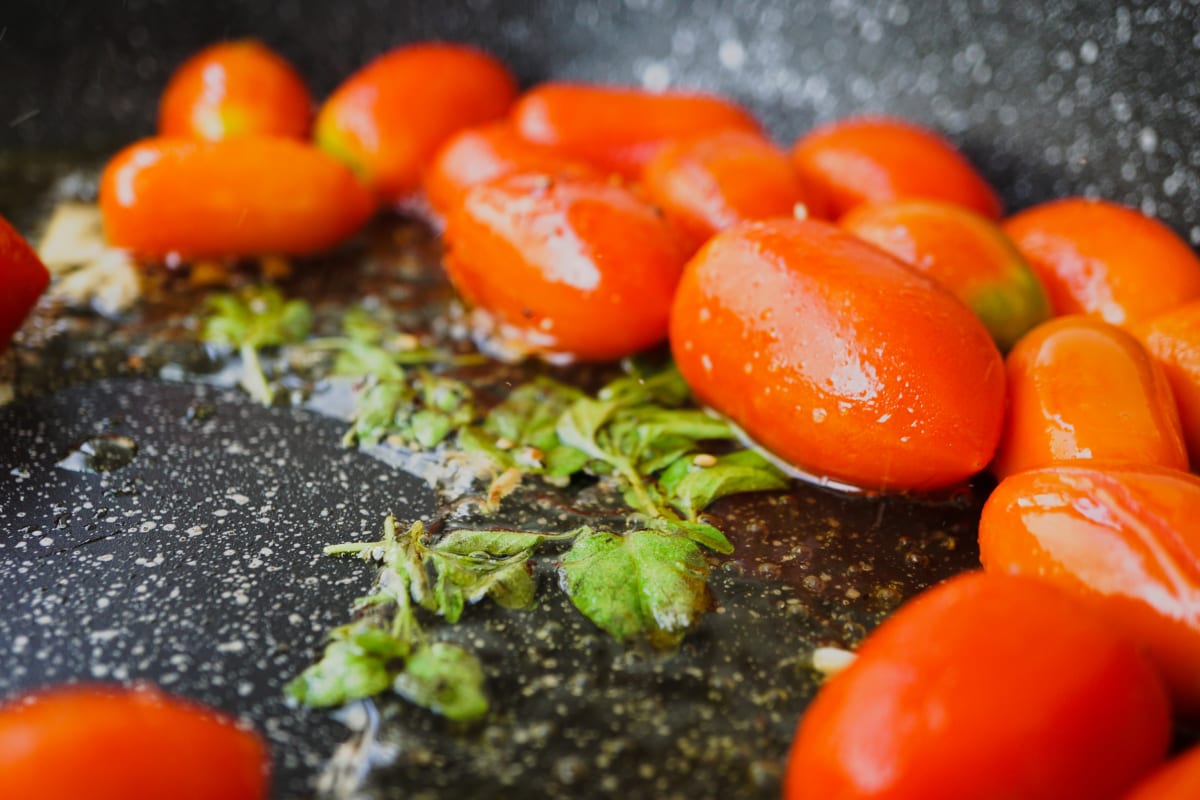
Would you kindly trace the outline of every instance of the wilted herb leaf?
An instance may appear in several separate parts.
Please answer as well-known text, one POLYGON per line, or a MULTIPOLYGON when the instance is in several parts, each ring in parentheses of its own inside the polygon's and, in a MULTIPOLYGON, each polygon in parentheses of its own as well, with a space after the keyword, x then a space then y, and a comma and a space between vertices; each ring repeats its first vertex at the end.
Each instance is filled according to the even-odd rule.
POLYGON ((446 642, 435 642, 416 650, 408 660, 403 671, 395 678, 394 688, 397 693, 414 704, 424 707, 455 721, 470 721, 484 716, 488 709, 488 701, 483 689, 484 675, 478 660, 470 653, 462 648, 446 642))
POLYGON ((667 500, 688 519, 694 521, 705 507, 718 498, 741 492, 780 490, 787 487, 787 481, 783 474, 758 453, 744 450, 720 456, 709 466, 697 466, 687 457, 677 460, 661 477, 660 484, 666 491, 667 500))
POLYGON ((324 707, 341 705, 352 700, 373 696, 387 690, 391 685, 394 673, 393 663, 407 655, 408 649, 405 644, 364 620, 334 630, 321 660, 309 667, 285 687, 285 691, 299 702, 312 707, 324 707))

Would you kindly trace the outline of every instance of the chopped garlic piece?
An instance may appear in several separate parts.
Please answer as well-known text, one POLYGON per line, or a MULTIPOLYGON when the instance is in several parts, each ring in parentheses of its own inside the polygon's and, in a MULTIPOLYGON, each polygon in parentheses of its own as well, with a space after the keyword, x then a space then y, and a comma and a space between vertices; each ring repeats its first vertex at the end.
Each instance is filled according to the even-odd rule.
POLYGON ((826 678, 830 678, 846 669, 856 660, 857 654, 851 651, 835 647, 817 647, 812 654, 812 667, 826 678))
POLYGON ((51 288, 49 294, 70 304, 88 306, 107 316, 114 316, 130 308, 141 294, 141 274, 126 252, 115 250, 106 250, 93 260, 81 267, 61 277, 51 288))
POLYGON ((101 214, 98 205, 68 202, 56 206, 38 248, 38 255, 47 268, 54 274, 59 274, 70 269, 96 260, 102 256, 107 248, 103 233, 101 214))

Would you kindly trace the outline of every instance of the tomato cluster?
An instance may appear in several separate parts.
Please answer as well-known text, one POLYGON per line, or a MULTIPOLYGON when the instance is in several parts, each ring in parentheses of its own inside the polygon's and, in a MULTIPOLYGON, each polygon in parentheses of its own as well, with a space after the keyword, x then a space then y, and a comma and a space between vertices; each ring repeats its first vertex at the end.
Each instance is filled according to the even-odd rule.
MULTIPOLYGON (((802 136, 789 153, 772 143, 747 111, 717 96, 563 83, 544 83, 522 95, 506 67, 476 49, 450 44, 416 44, 385 53, 351 77, 316 111, 295 70, 260 44, 243 42, 212 46, 181 67, 163 96, 159 134, 115 156, 101 180, 101 205, 109 241, 144 257, 304 254, 326 249, 360 228, 380 203, 425 206, 445 226, 446 272, 474 313, 482 337, 513 352, 555 359, 609 360, 665 342, 697 397, 798 471, 829 483, 870 491, 913 491, 951 487, 988 468, 1000 480, 979 524, 983 571, 956 579, 906 605, 863 644, 857 661, 823 690, 801 723, 786 779, 788 798, 1120 797, 1165 758, 1172 716, 1200 717, 1200 481, 1186 470, 1200 455, 1200 260, 1172 230, 1138 212, 1099 200, 1067 197, 1004 218, 999 196, 947 139, 910 123, 878 117, 837 121, 802 136)), ((1136 798, 1184 797, 1200 783, 1200 760, 1194 754, 1147 780, 1136 798)), ((20 253, 0 266, 37 273, 20 253)), ((11 237, 0 227, 0 257, 11 237)))

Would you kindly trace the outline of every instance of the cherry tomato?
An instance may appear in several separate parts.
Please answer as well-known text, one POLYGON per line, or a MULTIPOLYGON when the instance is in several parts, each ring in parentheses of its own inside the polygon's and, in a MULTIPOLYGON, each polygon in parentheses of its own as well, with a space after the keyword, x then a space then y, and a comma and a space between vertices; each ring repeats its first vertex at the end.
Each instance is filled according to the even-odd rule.
POLYGON ((945 286, 977 314, 1002 351, 1008 351, 1027 330, 1050 317, 1049 301, 1038 280, 1015 246, 993 222, 968 209, 940 201, 902 200, 856 206, 838 222, 844 229, 881 248, 945 286))
POLYGON ((601 169, 619 173, 628 178, 636 178, 642 169, 664 145, 675 139, 724 130, 759 132, 760 128, 748 112, 724 99, 706 95, 677 92, 654 93, 632 88, 563 83, 546 83, 532 89, 519 100, 512 111, 512 121, 517 132, 528 140, 559 149, 566 155, 586 161, 601 169))
POLYGON ((275 135, 301 139, 307 137, 312 114, 312 98, 302 78, 286 60, 256 40, 246 39, 215 44, 193 55, 176 70, 164 90, 159 109, 159 134, 165 136, 179 136, 215 140, 245 135, 275 135))
POLYGON ((909 199, 941 200, 971 209, 990 219, 999 219, 1002 208, 996 193, 949 141, 935 133, 905 121, 880 117, 861 117, 841 120, 815 129, 798 140, 791 154, 801 175, 808 183, 828 197, 832 215, 835 219, 861 203, 909 199))
POLYGON ((49 273, 29 244, 20 235, 4 218, 0 216, 0 278, 6 291, 0 294, 0 353, 4 352, 13 335, 21 325, 50 281, 49 273))
POLYGON ((457 131, 503 117, 517 93, 515 78, 502 64, 481 51, 461 45, 428 43, 399 47, 375 59, 345 81, 327 100, 318 113, 315 129, 318 144, 347 163, 387 200, 402 200, 419 188, 424 172, 439 147, 457 131))
POLYGON ((1114 799, 1165 758, 1170 734, 1169 707, 1161 681, 1141 652, 1070 596, 1048 584, 1026 577, 968 573, 927 591, 895 613, 864 641, 855 662, 823 687, 801 720, 785 778, 785 800, 889 800, 1114 799))
POLYGON ((1160 670, 1180 707, 1193 716, 1200 715, 1200 534, 1200 479, 1184 472, 1151 466, 1109 464, 1055 467, 1024 472, 1003 480, 985 505, 980 524, 981 561, 987 570, 1040 576, 1082 597, 1127 635, 1144 646, 1160 670))
POLYGON ((1183 431, 1192 465, 1200 465, 1200 301, 1195 301, 1155 317, 1146 322, 1135 325, 1131 330, 1159 364, 1169 383, 1179 412, 1183 431))
POLYGON ((373 212, 373 198, 348 169, 327 154, 302 142, 276 137, 244 137, 213 142, 162 138, 146 139, 125 149, 109 162, 101 179, 100 202, 108 242, 147 257, 186 256, 240 256, 266 254, 308 254, 328 248, 357 230, 373 212))
POLYGON ((7 798, 49 800, 263 800, 268 796, 269 763, 266 746, 254 733, 237 727, 232 720, 201 706, 146 688, 131 690, 113 686, 92 685, 60 688, 11 700, 0 707, 0 794, 7 798))
POLYGON ((805 472, 868 489, 930 489, 955 483, 982 469, 991 460, 1001 430, 1004 402, 1003 360, 986 330, 970 310, 944 289, 878 249, 829 224, 812 221, 780 220, 741 224, 715 235, 688 264, 676 295, 671 318, 671 345, 679 368, 699 399, 735 420, 753 439, 805 472))
POLYGON ((669 219, 698 246, 718 231, 741 221, 793 216, 796 205, 813 206, 809 211, 812 216, 820 216, 822 208, 818 199, 804 188, 787 155, 762 136, 754 133, 732 130, 681 140, 664 146, 642 172, 641 181, 648 196, 665 211, 669 219))
POLYGON ((1133 791, 1125 796, 1123 800, 1192 800, 1200 796, 1200 747, 1195 747, 1177 757, 1139 782, 1133 791))
POLYGON ((564 355, 591 361, 618 358, 648 347, 666 338, 669 304, 686 256, 675 235, 656 210, 630 192, 606 180, 518 174, 474 187, 447 218, 445 266, 451 280, 467 301, 489 313, 497 325, 492 335, 538 353, 564 355))
POLYGON ((1051 464, 1096 459, 1160 465, 1186 470, 1187 455, 1178 414, 1165 376, 1137 340, 1122 330, 1097 319, 1074 315, 1055 319, 1034 329, 1015 346, 1006 359, 1010 413, 992 471, 999 477, 1051 464))
POLYGON ((568 157, 557 150, 530 142, 516 135, 509 124, 502 122, 462 131, 451 138, 438 152, 425 178, 424 187, 431 206, 444 215, 463 198, 472 186, 518 172, 535 172, 544 174, 583 177, 596 175, 595 169, 582 162, 568 157))
POLYGON ((1134 210, 1105 201, 1080 198, 1068 198, 1038 205, 1019 213, 1004 222, 1003 227, 1026 258, 1046 288, 1055 314, 1088 313, 1118 326, 1144 320, 1200 297, 1200 261, 1187 244, 1165 225, 1134 210))

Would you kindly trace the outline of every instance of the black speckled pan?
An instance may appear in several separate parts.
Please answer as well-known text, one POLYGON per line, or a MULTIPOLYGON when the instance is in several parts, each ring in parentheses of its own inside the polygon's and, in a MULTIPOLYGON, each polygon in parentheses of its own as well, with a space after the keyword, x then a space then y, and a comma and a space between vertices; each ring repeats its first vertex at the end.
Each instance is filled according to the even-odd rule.
MULTIPOLYGON (((996 0, 793 3, 768 0, 580 2, 321 2, 317 0, 92 3, 16 0, 0 7, 0 212, 32 233, 55 196, 88 193, 87 180, 64 185, 62 174, 153 129, 157 95, 173 67, 196 48, 219 38, 256 35, 294 59, 320 96, 370 56, 401 42, 432 38, 473 42, 502 56, 528 83, 551 76, 722 91, 752 107, 784 144, 818 121, 865 110, 904 115, 952 136, 1001 191, 1010 209, 1066 193, 1097 194, 1156 213, 1196 245, 1200 240, 1200 10, 1195 3, 1003 2, 996 0)), ((431 512, 434 498, 421 481, 339 444, 341 425, 308 410, 259 409, 235 391, 124 374, 100 325, 94 354, 72 352, 52 390, 0 410, 0 695, 67 679, 154 680, 170 690, 223 707, 252 721, 273 745, 277 797, 313 797, 320 765, 350 733, 327 715, 286 708, 280 686, 314 656, 324 630, 347 619, 349 601, 370 586, 369 570, 319 555, 322 544, 374 534, 388 509, 410 518, 431 512), (108 472, 87 469, 85 445, 110 459, 108 472)), ((853 645, 899 601, 942 577, 972 566, 980 489, 937 501, 846 498, 800 485, 787 494, 718 507, 740 549, 716 574, 717 608, 673 657, 619 650, 562 602, 543 563, 540 607, 527 613, 473 607, 454 632, 483 654, 495 711, 482 726, 461 729, 400 703, 380 703, 375 746, 391 758, 335 797, 774 797, 791 730, 815 688, 804 659, 815 644, 853 645)), ((320 297, 321 282, 300 275, 295 290, 320 297)))

